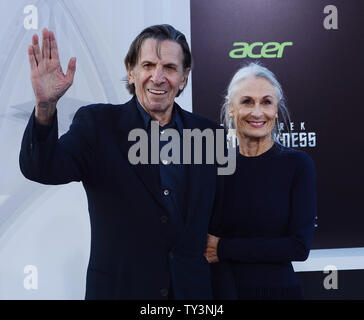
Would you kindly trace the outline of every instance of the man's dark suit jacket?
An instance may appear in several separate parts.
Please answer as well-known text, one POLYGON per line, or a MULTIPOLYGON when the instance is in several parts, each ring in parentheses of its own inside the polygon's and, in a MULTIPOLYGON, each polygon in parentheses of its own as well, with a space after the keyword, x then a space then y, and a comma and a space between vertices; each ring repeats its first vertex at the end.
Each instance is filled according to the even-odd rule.
MULTIPOLYGON (((80 108, 77 112, 68 132, 58 139, 58 129, 56 116, 49 133, 44 140, 39 139, 35 126, 34 110, 24 133, 20 154, 20 168, 26 178, 44 184, 58 185, 81 180, 87 195, 91 227, 91 247, 90 258, 87 272, 86 299, 168 299, 171 280, 173 285, 173 295, 175 299, 211 299, 210 273, 209 267, 204 255, 209 222, 217 192, 217 182, 216 165, 187 165, 188 196, 185 200, 187 209, 185 225, 178 233, 172 246, 168 244, 169 218, 162 201, 163 193, 158 184, 158 165, 131 165, 128 160, 128 149, 134 142, 127 141, 130 130, 143 127, 142 119, 136 107, 136 100, 135 96, 125 105, 96 104, 80 108)), ((217 125, 211 121, 183 110, 176 103, 185 129, 216 129, 217 125)))

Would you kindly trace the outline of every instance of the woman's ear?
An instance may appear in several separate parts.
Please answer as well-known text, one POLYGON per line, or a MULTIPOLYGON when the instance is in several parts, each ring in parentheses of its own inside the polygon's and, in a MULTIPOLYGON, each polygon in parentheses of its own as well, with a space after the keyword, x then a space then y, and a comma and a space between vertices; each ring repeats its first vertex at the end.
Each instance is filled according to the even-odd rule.
POLYGON ((226 99, 228 111, 229 117, 234 117, 234 112, 233 107, 229 99, 228 98, 226 99))

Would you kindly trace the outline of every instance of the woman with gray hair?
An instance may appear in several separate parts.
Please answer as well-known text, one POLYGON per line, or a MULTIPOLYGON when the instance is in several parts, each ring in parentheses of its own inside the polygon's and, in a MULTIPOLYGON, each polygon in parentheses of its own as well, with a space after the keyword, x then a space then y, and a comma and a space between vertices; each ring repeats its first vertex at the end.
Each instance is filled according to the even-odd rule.
POLYGON ((229 130, 229 137, 235 132, 239 143, 236 149, 237 157, 236 171, 234 175, 224 177, 224 187, 223 200, 211 223, 205 256, 211 266, 213 294, 215 299, 302 299, 302 293, 291 262, 307 260, 313 238, 314 222, 316 214, 316 193, 315 168, 312 160, 306 153, 288 148, 281 144, 279 122, 285 122, 288 129, 290 119, 285 103, 281 86, 272 72, 257 63, 251 63, 237 71, 228 87, 226 99, 221 112, 222 120, 229 130))

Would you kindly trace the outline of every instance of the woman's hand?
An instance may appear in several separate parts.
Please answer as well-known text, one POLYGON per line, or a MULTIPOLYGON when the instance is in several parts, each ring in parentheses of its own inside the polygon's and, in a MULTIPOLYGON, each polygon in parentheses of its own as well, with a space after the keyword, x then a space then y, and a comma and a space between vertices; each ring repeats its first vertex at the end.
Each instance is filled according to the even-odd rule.
POLYGON ((210 234, 208 234, 207 237, 207 242, 206 249, 204 255, 208 262, 211 263, 219 262, 219 259, 217 255, 217 249, 218 243, 220 239, 219 237, 214 236, 210 234))

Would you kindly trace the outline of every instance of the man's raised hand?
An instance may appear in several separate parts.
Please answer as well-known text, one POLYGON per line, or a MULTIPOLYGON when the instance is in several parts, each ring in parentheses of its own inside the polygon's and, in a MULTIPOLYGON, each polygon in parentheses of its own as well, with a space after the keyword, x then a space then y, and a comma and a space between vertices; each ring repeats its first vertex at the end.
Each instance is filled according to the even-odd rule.
POLYGON ((51 124, 56 108, 56 104, 72 84, 76 68, 76 58, 71 58, 68 65, 67 73, 65 75, 63 72, 60 64, 56 40, 53 32, 43 28, 42 33, 42 48, 40 51, 38 35, 34 34, 32 38, 32 44, 28 48, 28 53, 31 70, 31 80, 36 99, 36 103, 35 116, 38 122, 42 124, 51 124))

